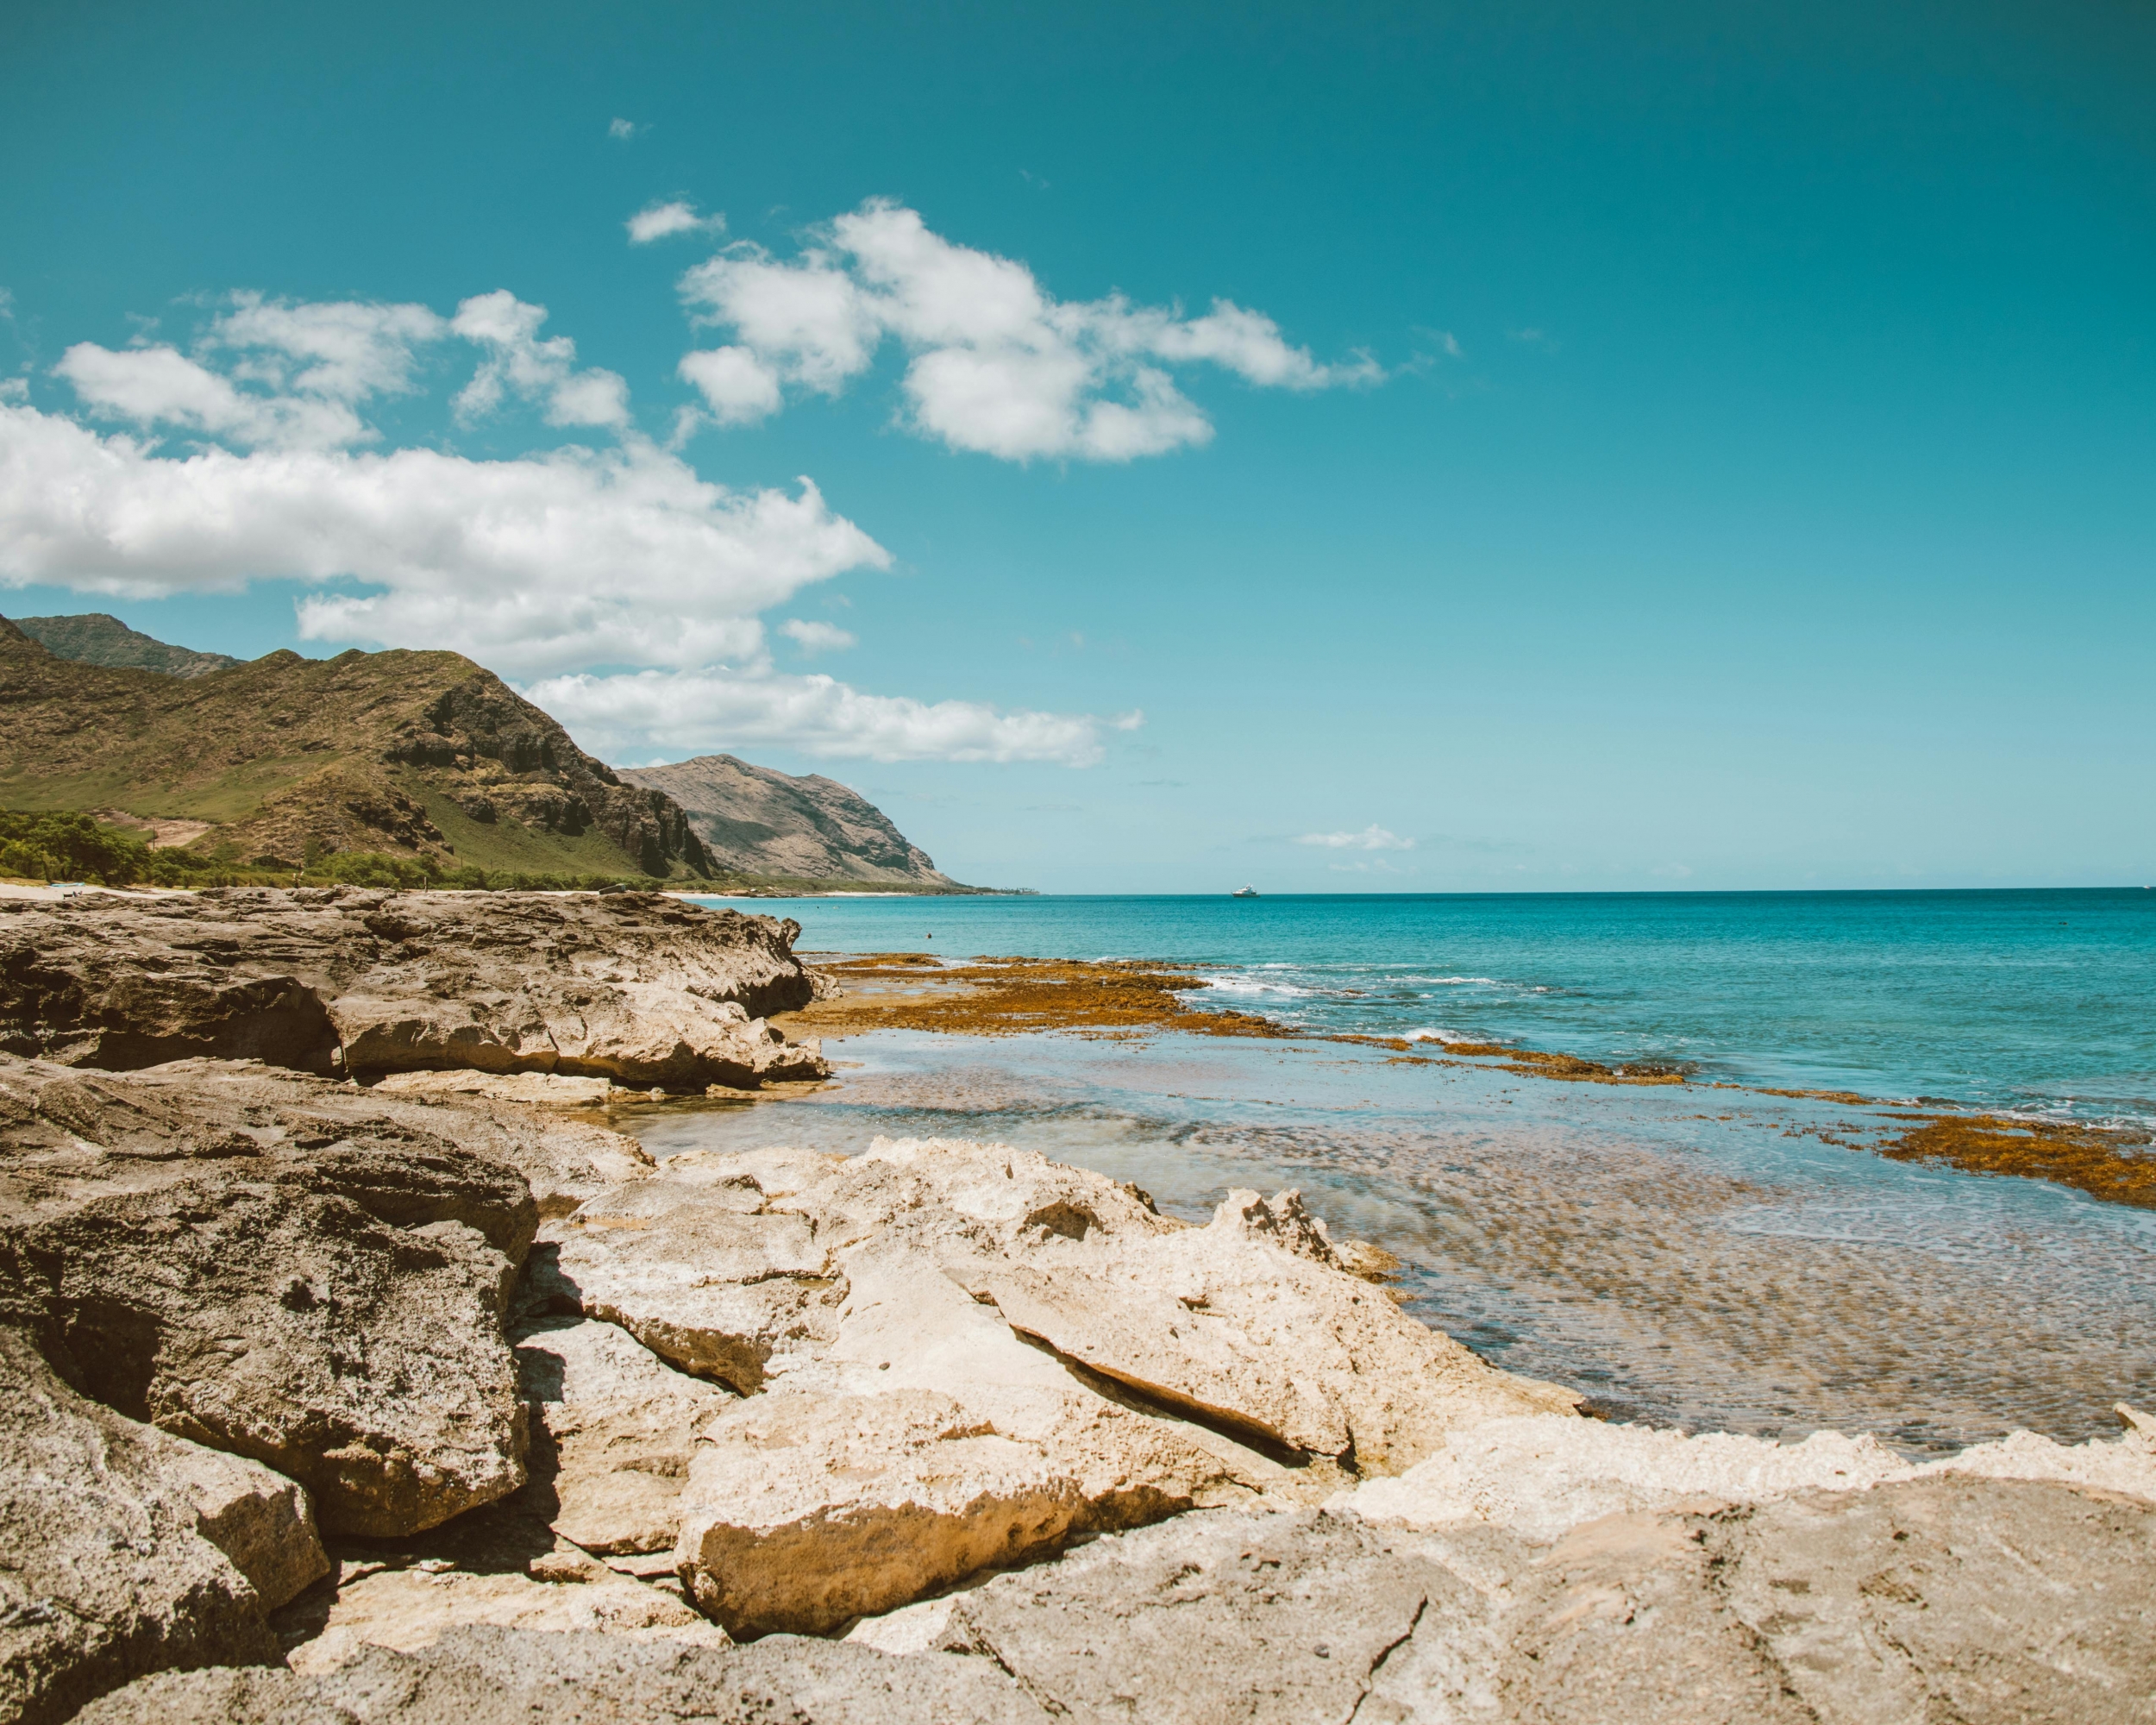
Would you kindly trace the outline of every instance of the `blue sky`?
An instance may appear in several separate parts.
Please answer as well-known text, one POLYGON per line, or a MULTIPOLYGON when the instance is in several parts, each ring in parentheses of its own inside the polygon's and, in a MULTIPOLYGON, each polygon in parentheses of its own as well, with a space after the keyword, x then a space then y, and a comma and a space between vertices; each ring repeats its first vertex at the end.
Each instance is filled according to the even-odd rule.
POLYGON ((0 22, 0 582, 9 614, 104 608, 164 638, 235 652, 451 644, 509 674, 611 760, 638 763, 715 749, 857 785, 962 878, 1059 890, 1415 890, 2115 883, 2156 879, 2156 19, 2128 5, 1689 6, 763 8, 61 6, 18 0, 0 22))

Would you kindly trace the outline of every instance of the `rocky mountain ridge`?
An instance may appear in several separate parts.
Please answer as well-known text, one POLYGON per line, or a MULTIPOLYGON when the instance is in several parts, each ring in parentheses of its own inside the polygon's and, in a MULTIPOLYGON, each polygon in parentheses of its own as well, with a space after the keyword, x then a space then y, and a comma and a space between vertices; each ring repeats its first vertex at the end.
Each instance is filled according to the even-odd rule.
POLYGON ((946 888, 956 886, 876 807, 849 787, 818 774, 798 778, 720 753, 662 766, 617 769, 624 782, 666 793, 684 807, 695 831, 715 856, 749 872, 810 880, 864 881, 946 888))
POLYGON ((59 657, 107 668, 141 668, 183 678, 197 677, 244 662, 233 656, 178 647, 137 631, 108 613, 91 613, 16 619, 20 629, 59 657))
POLYGON ((0 802, 25 810, 111 811, 147 822, 203 822, 189 848, 245 866, 291 869, 336 851, 366 851, 510 870, 709 875, 713 864, 683 811, 662 793, 624 784, 610 768, 579 748, 559 724, 479 666, 452 652, 354 651, 317 662, 288 651, 185 678, 143 668, 107 667, 64 659, 0 618, 0 802))

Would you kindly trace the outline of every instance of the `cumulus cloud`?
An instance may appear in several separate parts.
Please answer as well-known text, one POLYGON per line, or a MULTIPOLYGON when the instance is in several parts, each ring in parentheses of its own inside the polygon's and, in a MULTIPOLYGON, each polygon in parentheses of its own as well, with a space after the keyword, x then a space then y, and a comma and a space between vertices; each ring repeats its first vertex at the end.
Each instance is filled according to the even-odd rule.
POLYGON ((451 324, 424 304, 350 302, 302 303, 266 299, 259 293, 243 292, 233 296, 232 309, 212 323, 207 342, 249 353, 248 375, 277 387, 352 405, 373 396, 406 394, 415 387, 413 374, 419 348, 448 336, 451 324))
MULTIPOLYGON (((53 372, 76 391, 84 415, 41 411, 19 379, 0 387, 0 586, 47 584, 133 598, 239 589, 262 579, 307 583, 297 615, 305 639, 459 650, 511 676, 538 680, 533 696, 603 748, 780 745, 824 756, 1092 763, 1109 728, 1134 728, 1142 714, 1102 718, 865 693, 824 676, 787 676, 774 669, 761 614, 843 571, 888 567, 890 555, 803 478, 790 488, 727 489, 636 432, 627 416, 627 384, 612 372, 578 367, 573 341, 542 336, 546 310, 502 291, 467 299, 446 319, 424 306, 290 303, 237 295, 185 351, 168 344, 69 348, 53 372), (387 448, 358 410, 372 398, 411 392, 429 345, 461 340, 482 350, 477 373, 455 398, 462 416, 489 411, 512 396, 536 402, 548 421, 611 432, 611 447, 566 446, 487 461, 424 447, 387 448), (121 432, 83 423, 83 415, 126 423, 121 432)), ((835 625, 789 618, 780 629, 804 650, 836 650, 854 639, 835 625)), ((718 374, 699 381, 709 400, 754 402, 753 390, 718 374)))
POLYGON ((622 428, 629 423, 627 385, 618 374, 602 369, 575 370, 575 342, 567 336, 540 340, 536 333, 548 317, 546 307, 521 301, 505 289, 461 301, 450 327, 455 334, 486 348, 489 356, 454 401, 459 416, 469 421, 497 410, 507 393, 541 402, 548 423, 622 428))
POLYGON ((146 428, 160 423, 254 446, 329 448, 367 439, 373 434, 347 403, 304 397, 268 397, 241 391, 231 380, 165 344, 113 351, 87 342, 69 347, 53 369, 94 411, 146 428))
POLYGON ((1413 850, 1416 841, 1412 838, 1403 838, 1374 823, 1362 831, 1303 834, 1294 841, 1299 844, 1337 850, 1357 850, 1368 851, 1413 850))
POLYGON ((813 485, 739 493, 704 480, 677 458, 640 442, 605 453, 572 448, 506 461, 476 461, 422 448, 371 454, 326 449, 207 450, 179 460, 27 406, 0 406, 0 580, 140 597, 241 587, 254 578, 354 579, 379 591, 316 593, 300 602, 300 630, 306 638, 455 649, 505 672, 531 674, 602 663, 693 667, 762 652, 760 612, 846 569, 887 565, 888 554, 856 525, 831 511, 813 485))
POLYGON ((615 759, 652 745, 677 751, 779 744, 816 756, 864 756, 879 761, 1044 762, 1084 768, 1101 759, 1100 722, 1091 716, 998 709, 963 699, 925 703, 912 698, 866 694, 827 676, 710 671, 681 674, 648 671, 612 676, 567 675, 536 683, 525 693, 584 740, 615 759))
POLYGON ((849 631, 824 622, 794 618, 787 620, 781 626, 781 632, 793 640, 805 652, 844 650, 856 644, 856 637, 849 631))
POLYGON ((617 116, 609 121, 608 135, 616 141, 627 141, 635 137, 642 128, 625 118, 617 116))
POLYGON ((641 245, 686 232, 723 231, 725 225, 724 215, 700 217, 693 204, 680 200, 652 204, 631 216, 625 225, 630 243, 641 245))
POLYGON ((780 378, 748 348, 730 347, 691 352, 680 361, 679 373, 699 390, 717 421, 729 424, 753 423, 777 411, 783 402, 780 378))
MULTIPOLYGON (((1023 263, 956 244, 929 230, 917 211, 874 199, 832 223, 792 262, 749 243, 733 245, 685 274, 680 290, 697 322, 732 330, 736 344, 707 352, 729 354, 725 402, 706 392, 718 417, 736 423, 774 410, 786 386, 833 396, 869 367, 884 340, 895 337, 910 355, 902 386, 911 427, 951 447, 1021 461, 1038 456, 1124 461, 1207 442, 1211 421, 1178 387, 1169 367, 1202 363, 1219 367, 1257 386, 1310 390, 1378 381, 1382 373, 1367 355, 1332 366, 1288 343, 1272 318, 1220 298, 1195 319, 1172 309, 1135 305, 1119 294, 1091 302, 1056 301, 1023 263)), ((682 373, 704 390, 700 354, 691 354, 682 373)))

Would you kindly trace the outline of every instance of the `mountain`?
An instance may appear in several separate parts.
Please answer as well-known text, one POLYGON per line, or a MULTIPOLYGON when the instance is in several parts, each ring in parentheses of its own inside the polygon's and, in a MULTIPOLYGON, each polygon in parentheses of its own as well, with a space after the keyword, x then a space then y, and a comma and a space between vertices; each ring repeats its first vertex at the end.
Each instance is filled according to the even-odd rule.
POLYGON ((17 619, 19 628, 60 658, 108 668, 134 668, 191 679, 235 666, 243 662, 227 655, 197 651, 166 643, 135 630, 109 614, 93 613, 17 619))
POLYGON ((451 652, 350 652, 321 662, 285 651, 189 676, 86 662, 59 656, 0 618, 0 806, 29 811, 79 811, 124 817, 174 836, 209 823, 190 848, 236 866, 289 867, 334 851, 367 851, 525 873, 709 875, 711 861, 682 808, 662 792, 628 784, 577 746, 561 725, 476 663, 451 652))
POLYGON ((873 805, 848 787, 822 775, 795 777, 721 754, 651 768, 618 769, 618 777, 630 784, 666 794, 686 810, 693 829, 722 865, 747 872, 818 881, 872 882, 935 888, 956 886, 873 805))

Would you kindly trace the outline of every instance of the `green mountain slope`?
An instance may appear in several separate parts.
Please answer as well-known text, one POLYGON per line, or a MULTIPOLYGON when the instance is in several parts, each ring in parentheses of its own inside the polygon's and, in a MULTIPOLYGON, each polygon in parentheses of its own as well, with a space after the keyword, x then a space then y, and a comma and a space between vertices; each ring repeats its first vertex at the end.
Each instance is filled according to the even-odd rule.
POLYGON ((60 657, 0 618, 0 806, 26 810, 111 812, 141 821, 210 823, 190 848, 241 866, 289 868, 333 852, 369 852, 524 873, 709 875, 711 861, 681 808, 662 793, 623 783, 611 769, 579 749, 560 724, 474 662, 450 652, 349 652, 323 662, 286 652, 185 678, 142 668, 103 667, 60 657))
POLYGON ((947 888, 956 885, 879 810, 851 789, 822 775, 798 777, 749 764, 729 755, 712 755, 656 768, 618 769, 624 781, 667 794, 685 809, 695 831, 718 862, 747 872, 814 881, 846 881, 947 888))
POLYGON ((182 678, 195 678, 243 662, 231 656, 176 647, 135 630, 110 614, 92 613, 16 619, 21 630, 60 658, 108 668, 133 668, 159 672, 182 678))

